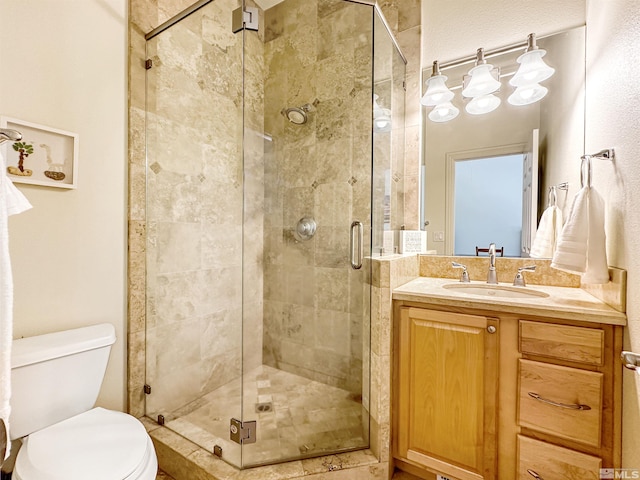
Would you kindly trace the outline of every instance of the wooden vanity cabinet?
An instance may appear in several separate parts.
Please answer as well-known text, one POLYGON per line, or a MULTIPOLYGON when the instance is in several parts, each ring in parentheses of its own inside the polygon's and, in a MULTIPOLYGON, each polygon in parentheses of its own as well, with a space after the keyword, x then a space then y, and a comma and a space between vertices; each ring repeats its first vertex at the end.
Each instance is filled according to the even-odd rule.
POLYGON ((421 308, 404 307, 399 309, 397 361, 396 422, 394 452, 396 457, 432 473, 438 473, 462 480, 495 479, 497 451, 496 437, 498 378, 498 321, 492 317, 445 312, 421 308))
POLYGON ((468 308, 436 306, 396 300, 394 307, 394 379, 392 451, 397 466, 423 478, 432 480, 437 473, 453 480, 536 480, 569 480, 598 479, 600 468, 619 468, 621 453, 621 368, 619 357, 622 346, 622 326, 513 314, 468 308))

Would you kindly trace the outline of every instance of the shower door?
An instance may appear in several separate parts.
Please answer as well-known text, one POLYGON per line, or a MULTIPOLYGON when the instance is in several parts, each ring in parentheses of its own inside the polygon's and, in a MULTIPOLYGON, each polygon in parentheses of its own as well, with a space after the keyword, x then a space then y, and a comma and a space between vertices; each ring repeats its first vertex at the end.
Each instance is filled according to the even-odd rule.
POLYGON ((245 30, 245 117, 244 144, 245 176, 244 267, 243 420, 256 422, 257 442, 243 444, 243 466, 250 466, 369 447, 370 263, 371 246, 373 41, 374 9, 369 5, 339 0, 283 0, 265 11, 258 9, 259 31, 245 30))

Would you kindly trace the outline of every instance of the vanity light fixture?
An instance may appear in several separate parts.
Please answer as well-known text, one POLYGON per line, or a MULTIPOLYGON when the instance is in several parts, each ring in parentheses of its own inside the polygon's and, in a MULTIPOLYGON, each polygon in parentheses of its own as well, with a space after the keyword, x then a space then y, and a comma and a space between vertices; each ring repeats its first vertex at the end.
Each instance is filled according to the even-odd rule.
POLYGON ((373 128, 374 132, 390 132, 392 124, 391 117, 391 110, 381 107, 378 103, 379 95, 375 94, 373 96, 373 128))
MULTIPOLYGON (((555 70, 542 60, 547 51, 536 46, 536 34, 530 33, 526 41, 485 52, 483 48, 477 49, 476 55, 441 64, 437 61, 433 62, 432 74, 426 81, 426 91, 421 100, 422 105, 435 108, 427 115, 430 120, 436 122, 445 122, 458 117, 459 109, 451 103, 454 97, 454 92, 446 86, 447 77, 441 71, 467 64, 474 63, 474 67, 462 79, 462 97, 467 100, 465 108, 466 112, 473 115, 487 114, 500 106, 502 100, 495 94, 501 87, 501 76, 500 69, 487 62, 485 57, 490 58, 521 51, 524 46, 525 51, 517 57, 518 68, 515 74, 508 72, 504 76, 513 75, 508 83, 516 89, 508 98, 508 103, 515 106, 523 106, 535 103, 547 95, 549 89, 539 84, 554 74, 555 70)), ((460 87, 454 86, 453 90, 460 87)))
POLYGON ((477 51, 475 66, 469 70, 470 82, 462 89, 462 96, 469 98, 473 98, 491 94, 497 91, 501 85, 500 81, 493 77, 496 72, 499 78, 499 71, 490 64, 488 64, 484 58, 484 49, 480 47, 477 51))
POLYGON ((450 102, 454 95, 454 94, 446 85, 447 76, 441 74, 439 64, 437 60, 433 62, 432 75, 426 81, 427 89, 421 100, 421 104, 425 106, 436 106, 445 103, 450 102))
POLYGON ((527 44, 527 48, 525 52, 516 59, 520 65, 515 75, 511 78, 509 82, 511 86, 519 87, 536 84, 549 78, 554 74, 555 69, 547 65, 541 58, 546 54, 546 50, 539 48, 536 43, 536 37, 534 33, 528 34, 527 44))

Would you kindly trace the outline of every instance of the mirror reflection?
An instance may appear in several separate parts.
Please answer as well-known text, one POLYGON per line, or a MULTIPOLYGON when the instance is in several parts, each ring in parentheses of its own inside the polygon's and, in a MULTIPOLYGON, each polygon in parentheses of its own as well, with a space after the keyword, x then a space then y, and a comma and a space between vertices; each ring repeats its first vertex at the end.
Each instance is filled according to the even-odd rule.
MULTIPOLYGON (((493 242, 499 248, 504 247, 502 255, 513 257, 527 257, 543 210, 547 207, 549 188, 575 178, 584 144, 585 26, 537 39, 537 46, 547 51, 543 61, 555 71, 552 76, 539 83, 546 92, 540 100, 530 103, 514 100, 516 87, 510 84, 520 65, 517 60, 525 52, 526 47, 504 53, 483 52, 487 63, 499 68, 500 90, 489 93, 498 100, 485 101, 488 112, 477 114, 480 96, 472 99, 462 96, 462 90, 469 92, 469 70, 475 66, 474 61, 448 67, 453 61, 441 62, 440 73, 447 77, 446 85, 454 94, 450 102, 460 113, 447 121, 432 121, 429 114, 439 107, 426 107, 424 116, 425 168, 424 193, 429 249, 445 255, 474 255, 493 242)), ((566 190, 556 192, 556 203, 562 209, 569 208, 566 190)), ((423 78, 432 77, 431 68, 423 71, 423 78)), ((538 89, 530 92, 537 96, 542 90, 538 89)))

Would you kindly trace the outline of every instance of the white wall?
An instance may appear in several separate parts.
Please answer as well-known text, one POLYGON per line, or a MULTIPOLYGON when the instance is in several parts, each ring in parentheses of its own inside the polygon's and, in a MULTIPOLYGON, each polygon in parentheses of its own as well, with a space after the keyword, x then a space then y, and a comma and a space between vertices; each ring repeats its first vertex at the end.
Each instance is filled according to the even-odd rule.
MULTIPOLYGON (((625 337, 625 347, 640 353, 640 194, 640 89, 637 84, 640 73, 638 42, 640 35, 640 9, 637 0, 587 0, 587 107, 586 151, 590 153, 605 148, 616 147, 616 163, 594 162, 594 187, 603 195, 606 205, 607 252, 610 264, 628 270, 627 308, 628 324, 625 337)), ((625 370, 623 386, 623 467, 640 469, 640 377, 625 370)))
POLYGON ((0 114, 79 133, 79 169, 77 190, 18 185, 34 206, 32 210, 11 218, 9 227, 15 289, 14 337, 27 336, 102 322, 115 324, 118 340, 114 347, 99 402, 103 406, 120 409, 125 407, 126 233, 126 114, 127 0, 0 0, 0 114))

